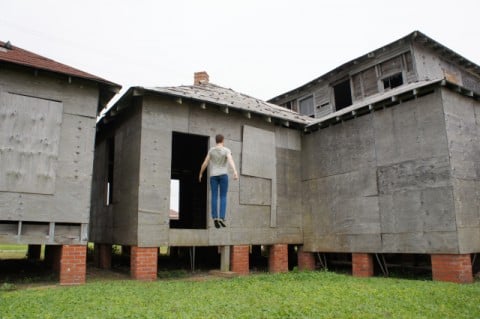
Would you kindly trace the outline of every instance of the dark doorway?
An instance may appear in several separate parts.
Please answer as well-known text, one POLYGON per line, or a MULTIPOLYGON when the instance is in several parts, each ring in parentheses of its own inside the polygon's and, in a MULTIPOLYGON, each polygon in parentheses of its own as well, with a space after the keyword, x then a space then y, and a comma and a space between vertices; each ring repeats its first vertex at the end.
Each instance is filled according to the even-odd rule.
POLYGON ((172 135, 172 153, 171 174, 172 185, 176 185, 174 189, 171 189, 171 196, 177 198, 178 202, 178 212, 171 211, 170 228, 197 229, 206 229, 207 223, 207 216, 206 212, 207 206, 207 179, 205 175, 201 183, 198 180, 198 176, 201 165, 208 151, 209 138, 205 136, 173 132, 172 135))
POLYGON ((336 111, 337 111, 346 107, 352 105, 352 97, 350 85, 350 80, 348 79, 344 81, 339 83, 333 87, 334 91, 335 105, 336 111))

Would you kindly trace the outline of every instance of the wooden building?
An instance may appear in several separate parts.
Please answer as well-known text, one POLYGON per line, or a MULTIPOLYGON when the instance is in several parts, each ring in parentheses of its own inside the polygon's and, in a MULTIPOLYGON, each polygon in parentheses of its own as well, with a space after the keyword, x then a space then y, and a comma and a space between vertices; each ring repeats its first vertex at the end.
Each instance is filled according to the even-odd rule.
POLYGON ((389 269, 384 255, 427 257, 435 280, 471 282, 474 254, 480 251, 480 205, 478 194, 480 173, 479 122, 480 67, 418 31, 347 63, 308 83, 274 98, 268 103, 210 83, 206 72, 195 73, 194 85, 164 88, 133 87, 112 107, 98 125, 95 153, 90 239, 96 243, 100 266, 108 267, 112 243, 131 247, 131 272, 135 279, 156 279, 158 246, 221 246, 221 267, 246 274, 249 270, 249 252, 252 245, 269 246, 269 267, 271 271, 286 271, 289 245, 298 245, 298 265, 301 270, 314 268, 317 254, 348 254, 354 275, 371 276, 377 259, 382 270, 389 269), (239 168, 240 178, 238 182, 231 181, 228 197, 227 228, 215 229, 209 219, 208 184, 196 182, 199 167, 216 133, 223 133, 239 168), (172 180, 179 186, 179 215, 171 214, 172 180))
POLYGON ((84 282, 86 249, 90 216, 90 202, 96 117, 106 104, 120 89, 119 85, 6 43, 0 41, 0 243, 29 244, 29 258, 39 258, 41 245, 46 245, 46 257, 60 273, 60 283, 65 284, 75 284, 84 282))
MULTIPOLYGON (((151 279, 156 277, 158 246, 181 247, 222 246, 222 268, 228 271, 231 254, 233 271, 248 272, 249 245, 272 245, 271 252, 287 249, 287 245, 303 243, 300 171, 301 130, 312 119, 283 108, 210 83, 206 72, 197 72, 195 76, 194 85, 164 88, 150 88, 132 87, 108 112, 98 126, 95 156, 90 240, 97 243, 101 266, 107 266, 112 243, 131 247, 131 272, 136 279, 151 279), (198 176, 200 166, 210 147, 215 145, 214 136, 220 132, 225 136, 225 145, 231 149, 241 175, 238 181, 230 180, 227 210, 227 228, 215 229, 210 217, 207 178, 199 185, 198 176), (179 219, 170 219, 171 181, 177 181, 179 197, 179 219), (150 260, 150 271, 144 271, 137 260, 150 260), (241 260, 246 253, 247 263, 239 263, 235 260, 241 260)), ((285 261, 281 260, 281 265, 272 264, 272 269, 286 269, 285 261)))
POLYGON ((304 232, 304 250, 312 252, 333 252, 352 253, 353 272, 362 267, 368 269, 367 274, 372 274, 374 258, 380 254, 425 254, 430 256, 433 279, 463 282, 472 282, 472 264, 480 248, 480 200, 478 194, 480 183, 480 127, 480 67, 420 32, 414 32, 403 38, 349 62, 304 85, 274 98, 270 101, 314 118, 313 122, 306 125, 307 133, 302 136, 302 172, 304 232))

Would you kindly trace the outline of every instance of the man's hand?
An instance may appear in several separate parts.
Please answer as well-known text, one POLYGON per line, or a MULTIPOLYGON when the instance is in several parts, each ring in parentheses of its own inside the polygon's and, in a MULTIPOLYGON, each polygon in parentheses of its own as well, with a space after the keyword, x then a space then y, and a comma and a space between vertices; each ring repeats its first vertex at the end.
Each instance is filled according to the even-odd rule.
POLYGON ((202 179, 202 177, 203 173, 202 175, 200 172, 199 176, 198 180, 199 180, 200 183, 202 179))
POLYGON ((238 180, 238 173, 235 171, 233 175, 234 179, 234 180, 238 180))

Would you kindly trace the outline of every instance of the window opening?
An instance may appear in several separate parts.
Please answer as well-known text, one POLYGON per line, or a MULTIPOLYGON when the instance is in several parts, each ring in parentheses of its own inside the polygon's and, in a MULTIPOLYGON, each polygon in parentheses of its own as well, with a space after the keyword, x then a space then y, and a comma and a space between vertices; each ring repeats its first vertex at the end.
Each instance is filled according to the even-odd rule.
POLYGON ((114 160, 115 146, 115 142, 114 137, 111 137, 107 139, 107 174, 106 197, 106 205, 108 206, 112 204, 113 202, 113 191, 114 169, 114 160))
POLYGON ((344 81, 337 84, 337 85, 333 86, 335 102, 335 106, 337 111, 346 107, 352 105, 352 97, 350 85, 350 80, 348 79, 344 81))
POLYGON ((198 175, 200 167, 208 151, 209 136, 196 135, 176 132, 172 132, 171 188, 174 185, 170 200, 172 202, 178 202, 178 219, 170 218, 170 228, 193 229, 206 229, 207 225, 207 179, 205 175, 200 184, 198 180, 198 175), (173 191, 178 190, 178 201, 172 197, 176 196, 173 191))
POLYGON ((314 102, 313 95, 311 95, 307 97, 300 100, 299 99, 299 104, 300 114, 312 117, 315 117, 314 104, 314 102))
POLYGON ((384 89, 392 89, 396 87, 400 86, 403 84, 403 80, 402 73, 397 73, 382 79, 383 83, 384 89))
POLYGON ((180 203, 179 199, 180 189, 180 180, 176 179, 171 179, 170 184, 170 211, 169 216, 170 220, 178 220, 179 218, 179 207, 180 203))
POLYGON ((284 107, 288 109, 293 111, 298 112, 297 106, 296 104, 296 100, 292 100, 287 102, 284 104, 284 107))

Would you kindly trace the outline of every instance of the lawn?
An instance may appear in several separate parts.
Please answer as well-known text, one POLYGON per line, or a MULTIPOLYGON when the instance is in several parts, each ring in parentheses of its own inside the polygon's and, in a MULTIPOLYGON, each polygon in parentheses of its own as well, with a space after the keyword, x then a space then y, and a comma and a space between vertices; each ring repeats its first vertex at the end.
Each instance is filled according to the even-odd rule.
POLYGON ((90 282, 83 286, 71 287, 52 287, 0 292, 0 319, 13 318, 480 318, 480 283, 464 285, 427 281, 377 278, 354 278, 350 276, 321 271, 315 272, 293 272, 275 275, 255 275, 230 279, 188 280, 161 280, 149 283, 126 280, 90 282))

